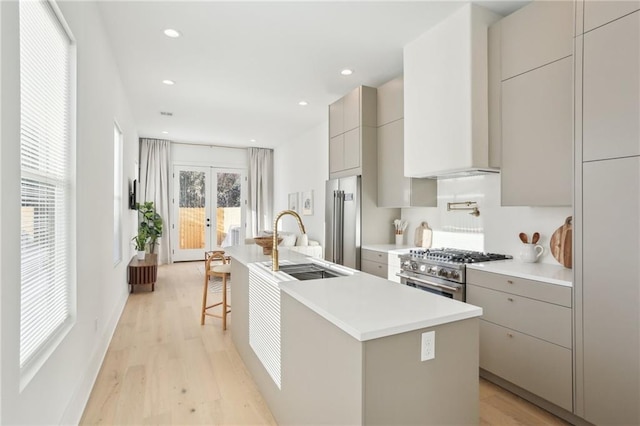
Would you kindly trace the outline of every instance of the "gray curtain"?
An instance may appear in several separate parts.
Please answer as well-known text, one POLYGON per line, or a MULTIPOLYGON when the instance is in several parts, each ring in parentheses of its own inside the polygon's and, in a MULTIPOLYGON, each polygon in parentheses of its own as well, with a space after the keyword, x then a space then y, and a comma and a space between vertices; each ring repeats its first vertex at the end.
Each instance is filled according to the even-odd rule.
POLYGON ((258 235, 259 231, 264 230, 271 229, 273 217, 273 150, 261 148, 248 148, 249 157, 248 190, 249 194, 248 201, 249 218, 248 237, 254 237, 258 235))
POLYGON ((170 156, 171 148, 171 142, 167 140, 148 139, 140 138, 140 193, 139 202, 153 201, 157 212, 163 218, 163 228, 162 237, 158 240, 159 244, 156 248, 156 252, 158 255, 158 262, 162 264, 172 262, 171 255, 171 234, 169 229, 170 219, 170 196, 171 160, 170 156))

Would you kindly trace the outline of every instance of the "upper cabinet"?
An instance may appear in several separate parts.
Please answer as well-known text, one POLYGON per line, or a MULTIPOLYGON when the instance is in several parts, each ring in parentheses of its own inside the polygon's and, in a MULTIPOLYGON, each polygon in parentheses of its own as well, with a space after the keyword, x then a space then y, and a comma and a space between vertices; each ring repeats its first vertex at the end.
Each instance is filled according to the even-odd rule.
POLYGON ((558 1, 535 1, 506 17, 501 22, 501 31, 502 81, 571 55, 573 50, 573 24, 574 2, 567 0, 558 1))
POLYGON ((329 178, 335 178, 362 174, 363 150, 376 150, 376 140, 375 135, 377 108, 376 89, 362 86, 353 90, 346 95, 329 106, 329 178))
POLYGON ((573 169, 573 1, 535 1, 500 21, 500 56, 502 73, 500 110, 501 176, 501 204, 505 206, 572 206, 573 169))
MULTIPOLYGON (((584 32, 587 32, 598 27, 606 24, 640 9, 640 0, 625 0, 621 1, 611 0, 578 0, 578 6, 583 8, 584 18, 584 32)), ((582 33, 580 28, 577 28, 577 35, 582 33)))
POLYGON ((437 181, 433 179, 406 178, 403 173, 404 151, 403 86, 403 78, 399 77, 384 84, 377 89, 378 97, 378 162, 377 166, 378 174, 378 207, 437 207, 437 181))
POLYGON ((483 170, 491 171, 489 165, 488 110, 488 77, 487 28, 500 17, 479 5, 466 4, 449 17, 404 47, 404 115, 405 119, 404 162, 404 175, 412 177, 431 177, 449 175, 453 173, 483 170))
POLYGON ((584 35, 583 67, 583 160, 586 161, 640 155, 640 65, 640 12, 636 12, 584 35))

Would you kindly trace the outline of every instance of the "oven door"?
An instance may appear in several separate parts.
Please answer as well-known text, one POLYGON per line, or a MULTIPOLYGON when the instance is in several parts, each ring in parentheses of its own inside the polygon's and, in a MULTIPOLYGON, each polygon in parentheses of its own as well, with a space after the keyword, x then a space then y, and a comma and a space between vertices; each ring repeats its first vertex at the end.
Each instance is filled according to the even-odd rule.
POLYGON ((425 291, 463 302, 466 300, 465 293, 465 288, 464 284, 449 281, 434 277, 419 276, 411 272, 406 271, 402 271, 396 275, 401 278, 401 283, 425 291))

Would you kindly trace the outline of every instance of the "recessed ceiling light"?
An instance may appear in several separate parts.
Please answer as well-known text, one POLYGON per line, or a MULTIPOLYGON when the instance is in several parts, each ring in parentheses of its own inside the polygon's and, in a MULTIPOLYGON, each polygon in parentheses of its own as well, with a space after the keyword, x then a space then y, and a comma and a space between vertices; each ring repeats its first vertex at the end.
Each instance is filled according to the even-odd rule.
POLYGON ((169 134, 169 132, 167 131, 162 131, 162 134, 169 134))
POLYGON ((168 85, 174 85, 175 83, 175 81, 166 79, 162 81, 163 84, 168 85))
POLYGON ((251 144, 252 143, 255 143, 256 141, 256 139, 250 139, 251 144))
POLYGON ((307 106, 308 104, 308 102, 303 100, 299 102, 298 105, 303 106, 307 106))
POLYGON ((173 29, 169 28, 164 30, 164 34, 168 37, 173 38, 177 38, 181 36, 182 35, 180 31, 173 29))
POLYGON ((341 72, 342 75, 344 76, 348 76, 353 74, 353 70, 349 69, 343 69, 341 72))

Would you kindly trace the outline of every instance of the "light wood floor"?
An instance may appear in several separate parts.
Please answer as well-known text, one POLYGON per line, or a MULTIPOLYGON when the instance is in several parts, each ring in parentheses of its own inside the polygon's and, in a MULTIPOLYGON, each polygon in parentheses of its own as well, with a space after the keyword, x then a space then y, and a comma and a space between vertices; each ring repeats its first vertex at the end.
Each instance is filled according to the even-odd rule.
MULTIPOLYGON (((130 296, 116 330, 81 420, 81 424, 130 425, 154 424, 189 425, 193 424, 222 425, 276 425, 275 421, 239 356, 230 338, 230 332, 222 332, 219 319, 207 317, 204 327, 199 324, 204 261, 160 266, 154 293, 145 286, 138 286, 135 293, 130 296)), ((496 386, 481 379, 480 386, 480 423, 486 425, 520 425, 567 424, 551 414, 496 386)), ((232 327, 233 313, 229 323, 232 327)))

